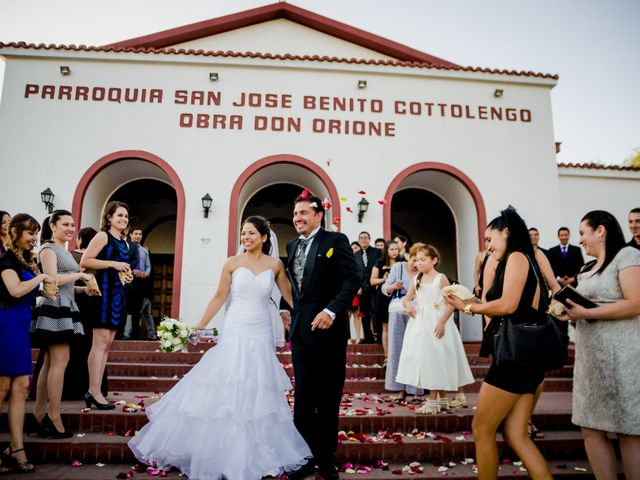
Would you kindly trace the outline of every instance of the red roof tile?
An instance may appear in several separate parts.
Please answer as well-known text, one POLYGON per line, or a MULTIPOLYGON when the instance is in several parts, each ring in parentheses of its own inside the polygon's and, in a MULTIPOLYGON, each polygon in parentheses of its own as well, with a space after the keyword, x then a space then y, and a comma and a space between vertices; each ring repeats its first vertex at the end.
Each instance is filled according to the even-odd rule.
POLYGON ((618 165, 606 165, 594 163, 559 163, 557 167, 564 168, 575 168, 582 169, 603 170, 626 171, 640 171, 640 166, 618 165))
POLYGON ((255 58, 266 59, 321 62, 374 65, 383 66, 406 67, 454 71, 475 72, 502 75, 520 76, 544 78, 557 80, 559 75, 532 72, 476 67, 452 66, 446 66, 416 61, 407 61, 372 59, 344 58, 314 55, 276 54, 253 52, 221 51, 210 51, 187 49, 136 47, 91 46, 81 45, 29 44, 22 42, 0 43, 0 48, 17 48, 41 50, 52 50, 98 52, 161 54, 188 55, 218 57, 255 58))

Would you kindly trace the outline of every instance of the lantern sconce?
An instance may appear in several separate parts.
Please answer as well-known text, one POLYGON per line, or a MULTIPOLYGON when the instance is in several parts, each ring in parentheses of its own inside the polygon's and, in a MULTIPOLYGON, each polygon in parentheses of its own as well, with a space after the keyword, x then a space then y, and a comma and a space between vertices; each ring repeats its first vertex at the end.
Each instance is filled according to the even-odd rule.
POLYGON ((365 80, 358 80, 357 85, 358 89, 365 89, 367 86, 367 81, 365 80))
POLYGON ((207 192, 202 198, 201 200, 203 209, 204 209, 204 218, 208 218, 209 212, 212 205, 212 198, 207 192))
POLYGON ((219 79, 219 74, 216 72, 210 72, 209 75, 209 80, 213 82, 214 81, 218 81, 219 79))
POLYGON ((369 203, 365 197, 361 197, 363 198, 358 202, 358 222, 361 223, 364 215, 367 211, 369 206, 369 203))
POLYGON ((494 93, 494 97, 499 98, 503 96, 504 92, 504 90, 500 89, 495 89, 494 93))
POLYGON ((66 76, 70 75, 71 71, 70 67, 68 66, 60 66, 60 71, 61 75, 66 76))
POLYGON ((54 205, 53 201, 55 197, 54 193, 52 192, 50 188, 46 188, 45 190, 41 192, 41 201, 44 203, 48 213, 52 213, 54 205))

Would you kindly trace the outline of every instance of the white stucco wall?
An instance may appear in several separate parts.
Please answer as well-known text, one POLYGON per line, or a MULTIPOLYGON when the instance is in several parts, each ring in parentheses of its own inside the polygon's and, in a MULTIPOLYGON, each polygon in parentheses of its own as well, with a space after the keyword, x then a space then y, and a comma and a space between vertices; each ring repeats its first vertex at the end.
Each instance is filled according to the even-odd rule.
POLYGON ((274 54, 314 55, 347 58, 360 58, 393 59, 388 56, 367 48, 354 44, 285 19, 278 19, 217 34, 212 36, 177 44, 172 48, 179 48, 210 51, 267 52, 274 54))
MULTIPOLYGON (((599 170, 595 169, 565 168, 559 168, 559 178, 562 207, 561 224, 568 227, 572 232, 572 243, 577 243, 579 236, 579 224, 582 217, 591 210, 604 210, 613 214, 620 224, 627 240, 631 238, 628 227, 628 214, 631 209, 640 207, 640 171, 599 170)), ((554 239, 550 244, 555 244, 555 230, 549 234, 554 239)))
MULTIPOLYGON (((108 153, 124 150, 145 150, 170 163, 185 188, 186 200, 181 305, 181 317, 196 323, 217 280, 219 269, 227 254, 229 201, 233 184, 247 166, 269 155, 294 154, 316 163, 335 183, 341 202, 342 230, 353 240, 361 229, 382 235, 382 207, 379 203, 396 174, 417 162, 436 162, 453 166, 473 180, 483 198, 489 220, 510 203, 530 222, 546 232, 561 221, 560 192, 556 167, 549 91, 555 82, 549 79, 466 72, 319 62, 275 61, 258 59, 20 49, 4 48, 0 52, 8 58, 0 115, 0 146, 3 160, 3 175, 10 179, 3 190, 0 205, 13 212, 28 211, 45 216, 38 192, 49 186, 56 194, 56 206, 69 208, 78 182, 89 166, 108 153), (37 94, 25 98, 25 84, 163 89, 163 103, 123 103, 41 99, 37 94), (395 100, 453 104, 524 109, 531 112, 531 123, 432 116, 405 116, 392 113, 395 100), (312 133, 311 126, 313 118, 393 122, 394 136, 383 137, 312 133), (304 95, 377 99, 384 105, 384 112, 329 112, 301 108, 304 95), (243 130, 180 128, 179 119, 182 113, 244 115, 243 130), (291 94, 292 108, 244 108, 231 105, 244 92, 291 94), (254 131, 252 118, 256 115, 300 118, 301 132, 274 132, 254 131), (221 106, 175 105, 174 90, 221 91, 221 106), (346 207, 356 212, 361 189, 372 204, 362 223, 346 207), (212 215, 204 220, 200 200, 207 191, 215 198, 212 215), (59 65, 70 65, 71 76, 60 76, 59 65), (360 78, 368 81, 367 89, 359 90, 356 85, 360 78), (211 70, 219 74, 218 83, 208 80, 211 70), (505 90, 501 99, 493 96, 496 87, 505 90)), ((469 205, 467 191, 456 183, 440 184, 438 175, 425 179, 422 186, 439 190, 453 208, 461 241, 458 247, 459 280, 472 285, 472 259, 477 249, 476 216, 469 205)))

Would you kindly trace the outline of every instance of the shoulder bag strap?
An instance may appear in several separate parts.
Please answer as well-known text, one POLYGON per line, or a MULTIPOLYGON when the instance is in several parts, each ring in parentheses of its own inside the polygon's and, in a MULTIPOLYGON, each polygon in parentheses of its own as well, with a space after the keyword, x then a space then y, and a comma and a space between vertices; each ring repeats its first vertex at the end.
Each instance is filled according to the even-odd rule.
POLYGON ((526 256, 529 261, 531 269, 532 269, 536 279, 536 290, 533 297, 531 306, 534 310, 538 311, 540 307, 541 293, 540 283, 540 278, 536 269, 530 257, 527 254, 526 256))

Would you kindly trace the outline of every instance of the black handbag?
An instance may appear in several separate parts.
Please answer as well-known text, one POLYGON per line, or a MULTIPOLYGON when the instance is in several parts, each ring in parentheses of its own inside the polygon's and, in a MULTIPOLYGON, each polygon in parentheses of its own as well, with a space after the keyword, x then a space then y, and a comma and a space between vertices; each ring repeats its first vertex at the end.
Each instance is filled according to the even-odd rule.
MULTIPOLYGON (((540 302, 544 308, 538 309, 531 308, 532 314, 530 319, 526 322, 514 324, 511 318, 507 317, 503 318, 494 337, 494 360, 497 365, 512 364, 534 366, 539 366, 547 371, 559 369, 567 363, 568 357, 568 346, 569 340, 566 325, 562 325, 553 317, 547 313, 547 302, 542 300, 545 296, 541 295, 540 302)), ((538 274, 530 258, 529 261, 536 277, 538 288, 540 284, 538 274)))

